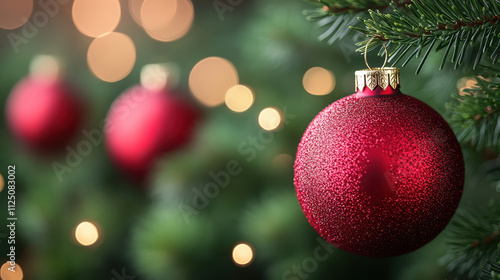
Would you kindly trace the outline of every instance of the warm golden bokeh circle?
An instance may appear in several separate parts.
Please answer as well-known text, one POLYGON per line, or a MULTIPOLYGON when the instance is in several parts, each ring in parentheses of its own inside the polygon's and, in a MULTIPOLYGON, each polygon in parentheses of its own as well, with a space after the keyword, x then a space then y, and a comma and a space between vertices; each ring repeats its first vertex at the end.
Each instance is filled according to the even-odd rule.
POLYGON ((241 267, 245 267, 251 264, 254 258, 253 248, 249 245, 244 243, 240 243, 234 247, 232 254, 232 257, 235 264, 241 267))
POLYGON ((235 112, 243 112, 249 109, 252 105, 254 101, 254 95, 252 91, 249 87, 242 85, 235 85, 226 92, 225 99, 226 106, 231 110, 235 112))
POLYGON ((90 37, 97 37, 112 31, 117 27, 121 17, 121 9, 119 0, 75 0, 72 9, 73 21, 78 30, 83 34, 90 37))
POLYGON ((262 110, 259 115, 258 120, 259 124, 264 130, 271 131, 276 129, 280 127, 282 123, 282 117, 281 113, 278 109, 270 107, 262 110))
POLYGON ((136 50, 133 41, 125 34, 113 32, 97 38, 92 42, 88 49, 87 60, 90 70, 100 79, 107 82, 116 82, 126 77, 130 73, 134 66, 136 59, 136 50))
POLYGON ((129 0, 129 5, 128 3, 129 11, 130 13, 135 22, 141 26, 142 26, 141 13, 141 9, 144 2, 144 0, 129 0))
POLYGON ((15 263, 13 271, 8 269, 12 267, 9 262, 5 262, 0 269, 0 278, 3 280, 22 280, 24 276, 21 267, 18 263, 15 263))
POLYGON ((335 87, 335 78, 334 74, 330 71, 324 68, 320 67, 313 67, 307 71, 303 77, 303 85, 305 90, 309 93, 313 95, 326 95, 333 91, 335 87))
POLYGON ((177 0, 144 0, 141 9, 140 13, 141 17, 141 23, 145 30, 160 30, 168 26, 174 17, 177 11, 177 0))
POLYGON ((2 175, 0 173, 0 192, 3 191, 3 190, 5 186, 5 181, 2 175))
POLYGON ((194 18, 194 8, 192 2, 189 0, 177 0, 177 8, 175 13, 172 19, 167 24, 160 28, 154 29, 144 25, 145 31, 154 39, 159 41, 168 42, 177 40, 181 38, 188 33, 192 25, 194 18))
POLYGON ((89 222, 82 222, 76 227, 75 232, 75 238, 78 243, 84 246, 88 246, 92 245, 96 243, 99 237, 99 232, 97 228, 93 223, 89 222))
POLYGON ((224 103, 226 92, 232 87, 239 83, 239 79, 237 71, 233 64, 224 58, 218 57, 208 57, 198 62, 193 68, 189 77, 189 86, 192 93, 196 99, 206 106, 213 107, 220 105, 224 103))
POLYGON ((33 11, 33 0, 0 0, 0 28, 11 30, 20 27, 26 23, 29 19, 33 11))
POLYGON ((473 77, 463 77, 457 81, 457 88, 459 91, 459 95, 463 96, 470 95, 470 93, 469 93, 464 90, 471 89, 477 87, 477 80, 473 77))

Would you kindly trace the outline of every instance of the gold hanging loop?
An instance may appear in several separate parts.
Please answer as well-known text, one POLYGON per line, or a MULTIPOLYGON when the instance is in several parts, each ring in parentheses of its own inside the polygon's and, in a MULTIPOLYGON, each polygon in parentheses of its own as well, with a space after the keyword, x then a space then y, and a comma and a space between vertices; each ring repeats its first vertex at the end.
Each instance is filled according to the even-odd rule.
MULTIPOLYGON (((374 38, 373 36, 367 43, 365 47, 364 55, 365 63, 368 68, 368 69, 372 70, 372 69, 369 65, 367 59, 367 52, 369 44, 371 43, 374 38)), ((383 66, 380 68, 384 68, 387 62, 388 58, 388 51, 386 47, 385 43, 383 43, 383 46, 385 50, 385 60, 383 66)))

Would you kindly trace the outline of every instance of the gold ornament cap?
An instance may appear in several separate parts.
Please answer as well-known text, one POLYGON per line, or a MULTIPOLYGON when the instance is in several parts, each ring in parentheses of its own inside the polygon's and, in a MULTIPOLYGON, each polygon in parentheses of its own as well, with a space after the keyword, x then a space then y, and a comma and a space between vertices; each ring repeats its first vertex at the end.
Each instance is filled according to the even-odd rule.
POLYGON ((400 72, 399 68, 393 67, 383 67, 379 68, 373 68, 369 69, 359 70, 355 72, 355 91, 363 91, 366 86, 372 91, 378 86, 384 90, 386 90, 390 86, 393 90, 400 86, 400 72))

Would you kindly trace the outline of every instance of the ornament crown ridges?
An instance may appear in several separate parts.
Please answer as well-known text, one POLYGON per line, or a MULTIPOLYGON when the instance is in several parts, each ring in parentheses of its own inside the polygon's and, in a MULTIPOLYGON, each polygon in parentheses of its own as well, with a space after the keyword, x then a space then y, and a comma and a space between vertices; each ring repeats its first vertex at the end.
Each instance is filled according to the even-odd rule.
POLYGON ((399 68, 393 67, 384 67, 380 68, 373 68, 369 69, 359 70, 355 72, 355 87, 356 91, 363 91, 366 85, 370 90, 374 90, 378 86, 385 90, 386 90, 389 85, 392 89, 396 89, 400 84, 400 73, 399 68))

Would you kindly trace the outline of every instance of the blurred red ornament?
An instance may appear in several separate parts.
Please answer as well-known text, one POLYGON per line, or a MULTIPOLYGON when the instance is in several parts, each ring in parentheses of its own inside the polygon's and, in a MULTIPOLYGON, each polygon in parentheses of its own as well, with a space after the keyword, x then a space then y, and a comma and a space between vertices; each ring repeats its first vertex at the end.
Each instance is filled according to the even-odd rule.
POLYGON ((373 70, 357 71, 356 77, 358 92, 333 103, 316 116, 305 132, 298 149, 295 165, 295 185, 300 204, 309 222, 322 237, 340 249, 363 256, 382 257, 396 256, 416 250, 436 237, 445 227, 455 212, 460 199, 464 180, 464 162, 460 146, 453 132, 443 118, 429 106, 414 98, 401 93, 399 89, 399 68, 377 68, 373 70))
POLYGON ((113 103, 108 113, 105 131, 105 142, 109 153, 113 160, 122 168, 141 181, 146 178, 156 159, 171 151, 179 148, 190 141, 195 125, 199 117, 199 112, 190 102, 180 97, 178 93, 164 87, 159 89, 152 89, 139 85, 127 90, 113 103))
POLYGON ((8 125, 16 137, 30 148, 39 152, 47 153, 61 151, 67 145, 77 133, 83 119, 84 110, 80 99, 70 87, 62 82, 59 78, 31 75, 20 81, 13 89, 6 103, 6 117, 8 125))

